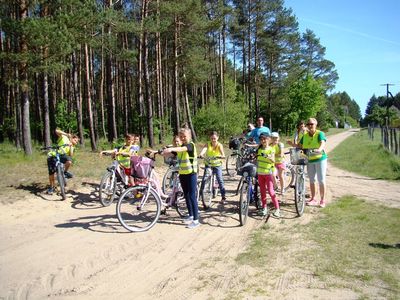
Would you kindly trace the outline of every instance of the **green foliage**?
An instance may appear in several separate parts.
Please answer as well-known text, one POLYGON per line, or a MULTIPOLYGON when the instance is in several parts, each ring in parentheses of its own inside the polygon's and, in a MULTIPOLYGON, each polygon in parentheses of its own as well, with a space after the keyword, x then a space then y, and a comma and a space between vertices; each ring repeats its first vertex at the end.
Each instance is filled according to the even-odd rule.
POLYGON ((198 113, 193 118, 193 122, 198 136, 207 139, 210 132, 216 130, 222 139, 226 139, 233 135, 240 134, 246 126, 248 113, 248 109, 240 95, 236 93, 233 81, 227 78, 225 81, 225 107, 224 107, 214 99, 211 99, 208 105, 200 109, 198 113))
POLYGON ((226 103, 225 112, 221 105, 212 99, 207 106, 201 108, 197 114, 193 118, 193 122, 198 136, 206 139, 211 131, 217 131, 222 139, 226 139, 230 136, 240 134, 246 126, 248 112, 245 107, 247 107, 242 103, 226 103))
POLYGON ((68 102, 64 99, 61 100, 56 103, 56 110, 55 114, 56 126, 66 132, 77 132, 77 122, 76 113, 75 111, 71 112, 68 111, 68 102))
POLYGON ((305 120, 311 117, 315 117, 317 113, 325 107, 324 89, 321 80, 316 80, 311 76, 307 76, 306 78, 298 80, 297 82, 290 87, 289 94, 289 98, 291 103, 290 110, 292 112, 297 112, 298 116, 298 119, 305 120))

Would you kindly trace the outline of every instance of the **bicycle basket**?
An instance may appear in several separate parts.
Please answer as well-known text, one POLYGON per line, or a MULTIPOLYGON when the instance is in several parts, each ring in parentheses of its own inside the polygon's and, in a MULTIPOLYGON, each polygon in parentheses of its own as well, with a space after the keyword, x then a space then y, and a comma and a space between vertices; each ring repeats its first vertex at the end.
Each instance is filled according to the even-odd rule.
POLYGON ((164 156, 164 163, 170 166, 175 166, 177 163, 177 158, 174 156, 164 156))
POLYGON ((306 155, 304 153, 302 149, 296 148, 291 148, 290 151, 290 160, 292 165, 305 165, 308 163, 308 159, 306 155))
POLYGON ((241 167, 238 171, 238 175, 243 176, 246 172, 247 174, 247 176, 254 177, 256 176, 256 165, 255 165, 251 163, 247 163, 241 167))
POLYGON ((229 142, 229 149, 235 150, 239 150, 240 146, 240 142, 238 138, 231 138, 229 142))
POLYGON ((154 164, 153 160, 149 158, 140 156, 132 156, 131 159, 131 174, 133 177, 140 178, 145 178, 149 177, 152 168, 154 164))

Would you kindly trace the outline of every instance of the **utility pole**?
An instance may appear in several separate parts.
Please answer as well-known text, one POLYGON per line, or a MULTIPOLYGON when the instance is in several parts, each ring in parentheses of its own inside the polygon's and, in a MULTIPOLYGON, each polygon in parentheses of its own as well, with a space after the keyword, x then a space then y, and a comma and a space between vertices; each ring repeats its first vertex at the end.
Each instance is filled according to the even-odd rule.
POLYGON ((381 84, 381 86, 386 86, 386 120, 386 127, 388 127, 390 123, 389 116, 389 109, 392 104, 393 104, 394 97, 393 96, 389 90, 389 86, 393 86, 395 84, 387 83, 385 84, 381 84), (393 101, 389 101, 389 95, 391 96, 391 100, 393 101))

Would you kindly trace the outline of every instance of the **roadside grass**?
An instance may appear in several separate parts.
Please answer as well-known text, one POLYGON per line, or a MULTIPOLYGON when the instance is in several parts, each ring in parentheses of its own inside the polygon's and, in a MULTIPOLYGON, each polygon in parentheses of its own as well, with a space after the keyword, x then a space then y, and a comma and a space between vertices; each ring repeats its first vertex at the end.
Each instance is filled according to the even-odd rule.
MULTIPOLYGON (((345 196, 326 207, 318 218, 303 226, 295 226, 285 229, 284 233, 265 226, 255 231, 245 252, 241 253, 236 259, 237 263, 251 266, 272 277, 280 268, 279 263, 283 261, 292 268, 303 270, 305 274, 311 274, 316 281, 310 287, 343 288, 352 290, 362 298, 373 298, 398 299, 400 292, 400 242, 399 238, 400 218, 400 209, 389 208, 363 201, 352 196, 345 196)), ((259 283, 262 291, 263 283, 259 283)), ((256 294, 263 294, 259 290, 256 294)))
POLYGON ((329 161, 335 166, 342 169, 377 179, 392 180, 400 180, 400 157, 397 156, 384 149, 380 142, 380 133, 377 133, 373 141, 368 138, 368 134, 366 130, 361 130, 360 132, 355 134, 348 138, 336 147, 329 155, 329 161))

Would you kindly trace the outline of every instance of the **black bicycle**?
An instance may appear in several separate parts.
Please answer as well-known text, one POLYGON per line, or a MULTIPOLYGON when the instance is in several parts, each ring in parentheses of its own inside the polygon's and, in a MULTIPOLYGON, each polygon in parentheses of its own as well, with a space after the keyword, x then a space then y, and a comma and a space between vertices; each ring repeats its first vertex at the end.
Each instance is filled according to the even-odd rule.
POLYGON ((257 168, 255 164, 248 162, 243 165, 239 170, 238 174, 242 176, 241 179, 242 185, 241 183, 239 202, 239 217, 240 225, 243 226, 246 224, 247 220, 249 207, 252 202, 258 211, 261 207, 261 198, 259 194, 258 183, 256 175, 256 170, 257 168))
POLYGON ((66 198, 66 189, 67 181, 64 172, 65 172, 65 168, 63 163, 61 162, 60 157, 60 150, 62 147, 69 146, 66 144, 64 145, 56 146, 52 146, 41 148, 41 150, 49 151, 48 152, 48 157, 54 157, 55 159, 56 175, 57 181, 59 186, 62 199, 65 200, 66 198))

